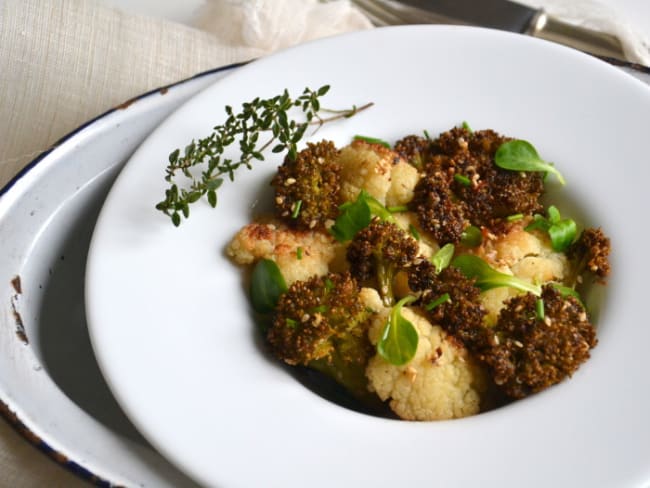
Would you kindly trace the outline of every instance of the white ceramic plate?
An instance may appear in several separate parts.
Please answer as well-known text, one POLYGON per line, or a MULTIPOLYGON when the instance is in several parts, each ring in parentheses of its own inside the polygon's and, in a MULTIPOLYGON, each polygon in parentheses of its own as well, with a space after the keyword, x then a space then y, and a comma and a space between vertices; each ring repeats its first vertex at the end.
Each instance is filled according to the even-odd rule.
MULTIPOLYGON (((191 482, 145 442, 115 402, 100 373, 88 338, 83 296, 86 255, 96 217, 107 193, 122 166, 146 136, 171 112, 191 96, 230 72, 231 68, 221 68, 135 98, 85 124, 65 137, 31 163, 0 191, 0 233, 3 251, 0 256, 3 304, 0 324, 0 413, 29 441, 67 469, 99 486, 126 486, 155 487, 192 486, 191 482)), ((39 475, 26 472, 20 481, 32 487, 39 475)), ((50 486, 64 486, 70 478, 50 479, 50 486)), ((15 461, 31 467, 31 462, 16 454, 15 461)))
POLYGON ((101 368, 118 401, 143 434, 165 455, 201 483, 220 486, 502 486, 638 486, 650 484, 650 377, 646 352, 650 334, 646 318, 647 243, 650 233, 637 216, 645 206, 645 185, 649 176, 647 131, 650 126, 650 89, 599 60, 546 42, 500 32, 458 27, 419 26, 381 29, 319 41, 254 62, 191 101, 158 128, 127 164, 106 201, 92 240, 87 273, 87 308, 92 342, 101 368), (153 208, 164 192, 163 169, 170 151, 208 133, 223 117, 223 106, 276 94, 286 87, 293 93, 327 84, 333 86, 324 103, 333 109, 373 101, 375 107, 353 118, 324 128, 314 137, 346 143, 359 132, 389 140, 426 129, 433 135, 465 120, 475 129, 487 128, 532 141, 544 157, 562 168, 574 208, 586 225, 601 225, 613 239, 613 275, 598 310, 599 344, 589 362, 569 381, 514 405, 467 419, 441 422, 411 423, 373 417, 346 410, 312 393, 261 352, 239 272, 224 256, 224 248, 235 232, 251 218, 253 201, 264 194, 279 156, 237 176, 236 183, 223 185, 217 210, 198 204, 187 222, 177 229, 153 208))

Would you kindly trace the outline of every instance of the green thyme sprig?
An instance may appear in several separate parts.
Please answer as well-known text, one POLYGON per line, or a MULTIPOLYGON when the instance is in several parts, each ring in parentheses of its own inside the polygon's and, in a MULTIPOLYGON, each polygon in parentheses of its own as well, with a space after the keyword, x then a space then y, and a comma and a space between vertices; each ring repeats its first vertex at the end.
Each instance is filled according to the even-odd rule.
POLYGON ((212 207, 217 206, 217 191, 227 176, 232 182, 236 170, 243 166, 251 170, 254 162, 264 160, 264 151, 270 148, 274 154, 286 151, 291 159, 297 156, 297 144, 303 137, 308 127, 315 124, 317 128, 330 121, 350 117, 372 105, 372 103, 336 111, 321 109, 320 98, 328 92, 330 86, 326 85, 314 90, 306 87, 300 96, 292 98, 286 90, 280 95, 267 99, 256 98, 250 102, 244 103, 240 112, 236 114, 231 106, 225 106, 227 118, 224 123, 213 128, 212 134, 199 140, 192 140, 183 151, 177 149, 170 154, 165 179, 170 185, 165 191, 165 198, 156 205, 157 209, 169 216, 175 226, 180 225, 182 218, 188 218, 190 205, 205 196, 212 207), (239 146, 239 158, 232 159, 224 156, 225 150, 237 142, 239 146), (303 119, 299 121, 290 115, 293 110, 301 110, 303 119), (177 180, 184 176, 189 183, 182 187, 177 180), (261 133, 268 133, 269 137, 262 141, 260 137, 261 133), (322 112, 334 114, 328 117, 321 117, 322 112))

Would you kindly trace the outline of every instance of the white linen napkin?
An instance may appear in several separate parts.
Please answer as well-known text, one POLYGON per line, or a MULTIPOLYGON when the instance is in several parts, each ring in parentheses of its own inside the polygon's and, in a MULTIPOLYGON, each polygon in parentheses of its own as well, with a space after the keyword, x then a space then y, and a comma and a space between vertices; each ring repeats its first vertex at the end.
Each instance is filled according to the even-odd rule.
POLYGON ((0 3, 0 141, 0 185, 20 168, 61 137, 87 120, 141 93, 185 78, 207 69, 255 58, 277 49, 319 37, 371 27, 371 23, 345 0, 323 4, 315 0, 288 0, 216 1, 208 3, 196 22, 202 29, 163 20, 128 14, 89 0, 7 0, 0 3), (294 22, 284 22, 289 16, 294 22))
POLYGON ((534 8, 543 8, 550 14, 569 23, 612 34, 620 40, 627 59, 650 67, 650 32, 644 32, 628 18, 611 5, 595 0, 517 0, 521 3, 534 8))

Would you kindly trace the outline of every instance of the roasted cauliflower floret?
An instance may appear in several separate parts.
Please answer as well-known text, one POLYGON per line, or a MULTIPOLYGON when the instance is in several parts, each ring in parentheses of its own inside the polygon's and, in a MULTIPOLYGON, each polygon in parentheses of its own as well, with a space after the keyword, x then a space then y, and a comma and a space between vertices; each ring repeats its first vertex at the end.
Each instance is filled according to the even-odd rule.
MULTIPOLYGON (((548 236, 539 231, 530 231, 523 230, 530 219, 525 219, 520 222, 512 224, 502 234, 486 239, 475 252, 498 271, 507 274, 512 275, 531 283, 562 282, 570 275, 571 266, 565 254, 553 250, 548 236)), ((483 293, 480 301, 488 312, 487 323, 493 324, 507 300, 522 293, 512 288, 503 287, 491 289, 483 293)))
POLYGON ((324 276, 338 262, 344 261, 343 256, 343 247, 332 238, 328 233, 317 231, 305 231, 291 229, 281 222, 274 221, 267 223, 254 222, 243 227, 234 237, 227 248, 226 252, 237 264, 248 265, 260 259, 270 259, 275 261, 280 269, 288 285, 299 280, 304 280, 312 276, 324 276))
POLYGON ((415 186, 419 180, 420 175, 416 169, 405 161, 401 160, 392 166, 390 187, 387 192, 385 205, 388 207, 394 207, 406 205, 413 199, 415 186))
POLYGON ((382 204, 386 204, 386 196, 391 186, 391 177, 393 166, 399 160, 399 156, 393 151, 379 144, 369 143, 362 140, 355 140, 349 145, 341 149, 339 160, 341 167, 341 201, 354 201, 357 197, 361 190, 365 190, 382 204))
MULTIPOLYGON (((459 418, 480 413, 482 395, 487 389, 488 381, 485 372, 470 356, 466 348, 457 340, 445 332, 438 326, 433 325, 412 309, 405 307, 402 311, 403 317, 412 322, 418 331, 419 339, 417 351, 413 359, 404 366, 395 366, 387 362, 381 356, 376 355, 370 359, 366 372, 370 387, 384 401, 388 401, 390 407, 400 418, 408 420, 435 420, 459 418)), ((379 310, 372 323, 369 336, 372 343, 376 344, 383 329, 389 309, 382 307, 381 299, 375 294, 374 298, 368 292, 364 297, 368 306, 375 310, 379 310)))

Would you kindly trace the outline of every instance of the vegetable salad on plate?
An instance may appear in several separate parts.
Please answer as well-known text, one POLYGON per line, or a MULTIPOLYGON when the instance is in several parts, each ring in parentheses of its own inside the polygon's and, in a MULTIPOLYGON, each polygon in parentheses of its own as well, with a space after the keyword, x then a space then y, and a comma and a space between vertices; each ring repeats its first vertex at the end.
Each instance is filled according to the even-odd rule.
POLYGON ((274 190, 272 214, 257 217, 235 234, 225 251, 233 262, 250 272, 250 298, 270 353, 287 366, 316 373, 307 382, 333 381, 343 389, 359 410, 411 420, 434 420, 467 417, 528 396, 569 379, 590 356, 590 350, 597 345, 596 331, 580 294, 589 282, 604 283, 609 273, 610 240, 600 228, 586 228, 541 199, 550 179, 564 186, 565 179, 555 165, 544 160, 530 142, 486 130, 474 131, 466 122, 432 138, 428 133, 407 135, 392 144, 374 137, 356 136, 343 148, 327 140, 299 145, 309 126, 349 118, 373 104, 336 111, 322 109, 320 99, 330 88, 325 86, 293 98, 287 93, 246 103, 238 114, 228 105, 226 122, 208 136, 170 154, 165 179, 171 184, 156 207, 178 225, 190 215, 190 205, 205 196, 212 207, 217 206, 217 190, 226 177, 232 180, 237 169, 265 159, 264 150, 287 154, 270 182, 274 190), (239 143, 240 160, 228 158, 226 147, 239 143), (302 111, 303 122, 292 118, 291 111, 302 111), (179 186, 176 177, 188 178, 190 186, 179 186))
POLYGON ((438 135, 409 135, 392 144, 374 138, 358 136, 341 149, 325 139, 287 155, 272 180, 275 212, 247 224, 234 237, 226 250, 233 262, 251 269, 251 304, 266 319, 263 331, 269 351, 286 365, 311 369, 337 382, 362 405, 390 407, 391 415, 410 420, 433 420, 466 417, 530 395, 570 378, 597 344, 596 332, 579 291, 586 280, 603 283, 609 272, 610 241, 600 228, 584 228, 553 205, 543 205, 541 198, 549 179, 565 184, 556 166, 542 159, 532 144, 487 130, 474 131, 465 123, 438 135))

